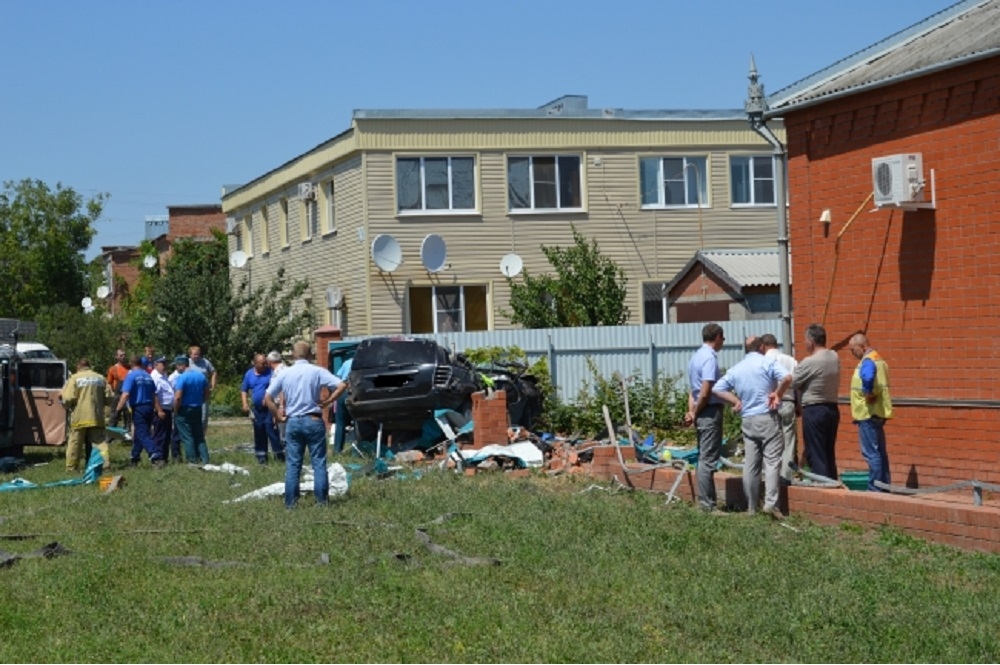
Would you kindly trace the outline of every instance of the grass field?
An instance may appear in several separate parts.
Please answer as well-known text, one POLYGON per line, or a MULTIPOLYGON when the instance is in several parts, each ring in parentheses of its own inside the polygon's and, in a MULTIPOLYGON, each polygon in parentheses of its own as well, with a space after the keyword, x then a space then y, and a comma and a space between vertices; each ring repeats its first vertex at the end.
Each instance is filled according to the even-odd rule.
MULTIPOLYGON (((761 517, 705 515, 686 505, 665 506, 663 496, 595 488, 587 478, 426 473, 422 478, 394 479, 355 478, 348 496, 323 509, 306 497, 290 512, 278 497, 234 504, 221 502, 283 478, 283 466, 257 467, 251 454, 233 447, 250 439, 248 425, 209 428, 213 462, 231 461, 250 469, 250 477, 209 473, 184 465, 126 470, 127 448, 113 446, 113 472, 126 475, 126 488, 103 496, 94 485, 0 493, 0 536, 34 535, 23 540, 0 539, 0 550, 26 554, 56 540, 72 554, 48 559, 27 557, 0 571, 0 662, 755 662, 792 661, 993 662, 1000 658, 999 557, 932 546, 890 530, 830 529, 791 519, 797 532, 761 517), (470 557, 499 559, 500 565, 469 565, 427 548, 415 529, 422 526, 434 543, 470 557)), ((62 452, 29 452, 29 462, 52 461, 16 474, 37 483, 64 478, 62 452)))

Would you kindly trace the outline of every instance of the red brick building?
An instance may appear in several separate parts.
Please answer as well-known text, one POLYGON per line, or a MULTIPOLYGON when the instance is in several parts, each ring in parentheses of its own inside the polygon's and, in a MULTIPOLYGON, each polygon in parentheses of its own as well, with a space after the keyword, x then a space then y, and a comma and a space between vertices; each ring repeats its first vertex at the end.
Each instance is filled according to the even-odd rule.
MULTIPOLYGON (((179 238, 208 239, 212 238, 212 229, 226 233, 226 223, 221 204, 168 205, 167 230, 152 240, 157 253, 158 265, 162 266, 171 254, 173 243, 179 238)), ((112 296, 107 305, 115 312, 118 303, 135 284, 143 258, 140 254, 139 246, 109 246, 101 248, 102 258, 105 262, 108 282, 113 285, 112 296)))
POLYGON ((895 416, 886 428, 893 483, 928 487, 970 479, 1000 483, 1000 387, 992 380, 1000 374, 1000 343, 993 335, 1000 327, 1000 0, 966 0, 771 96, 767 117, 782 117, 787 133, 792 261, 795 276, 795 336, 798 343, 807 324, 820 321, 827 327, 829 344, 842 358, 841 427, 836 450, 841 470, 866 469, 846 402, 850 377, 857 363, 847 350, 847 340, 861 330, 889 363, 895 416), (874 206, 873 160, 910 152, 922 155, 925 203, 935 196, 934 208, 910 206, 874 206))

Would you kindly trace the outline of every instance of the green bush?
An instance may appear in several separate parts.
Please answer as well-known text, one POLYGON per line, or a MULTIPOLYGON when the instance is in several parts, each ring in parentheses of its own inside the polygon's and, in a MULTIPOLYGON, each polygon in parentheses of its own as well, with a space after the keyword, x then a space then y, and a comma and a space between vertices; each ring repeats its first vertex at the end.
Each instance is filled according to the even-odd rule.
POLYGON ((213 393, 210 405, 210 416, 219 418, 230 417, 238 417, 243 415, 242 406, 242 401, 240 395, 240 387, 242 383, 242 379, 217 383, 216 389, 213 393))

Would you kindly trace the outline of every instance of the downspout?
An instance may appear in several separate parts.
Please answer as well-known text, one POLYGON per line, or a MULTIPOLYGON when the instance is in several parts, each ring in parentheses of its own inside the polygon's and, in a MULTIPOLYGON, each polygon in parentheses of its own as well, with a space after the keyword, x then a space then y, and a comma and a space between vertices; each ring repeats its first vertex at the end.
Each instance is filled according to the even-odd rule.
POLYGON ((779 289, 781 305, 781 318, 782 344, 784 352, 791 355, 793 338, 791 325, 790 302, 789 249, 786 184, 787 180, 787 152, 785 147, 773 132, 767 127, 764 113, 767 107, 765 101, 763 84, 759 83, 759 78, 753 56, 751 54, 748 96, 745 107, 750 127, 773 147, 775 173, 775 194, 777 213, 777 240, 779 248, 779 289))

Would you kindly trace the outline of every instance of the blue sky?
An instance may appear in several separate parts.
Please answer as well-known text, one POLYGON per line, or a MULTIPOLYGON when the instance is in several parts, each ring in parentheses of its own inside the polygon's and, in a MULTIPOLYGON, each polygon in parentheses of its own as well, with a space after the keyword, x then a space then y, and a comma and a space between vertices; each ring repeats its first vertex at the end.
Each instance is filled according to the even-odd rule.
POLYGON ((636 109, 741 108, 745 98, 749 57, 752 51, 769 94, 952 4, 947 0, 759 0, 750 3, 731 0, 507 0, 500 2, 445 0, 288 1, 176 0, 169 3, 111 0, 0 0, 3 29, 0 41, 0 181, 34 178, 70 186, 86 196, 99 192, 111 194, 87 258, 97 255, 100 246, 137 244, 143 239, 145 216, 166 214, 167 205, 219 202, 221 185, 247 182, 349 127, 352 110, 360 108, 533 108, 564 94, 588 94, 591 106, 636 109))

